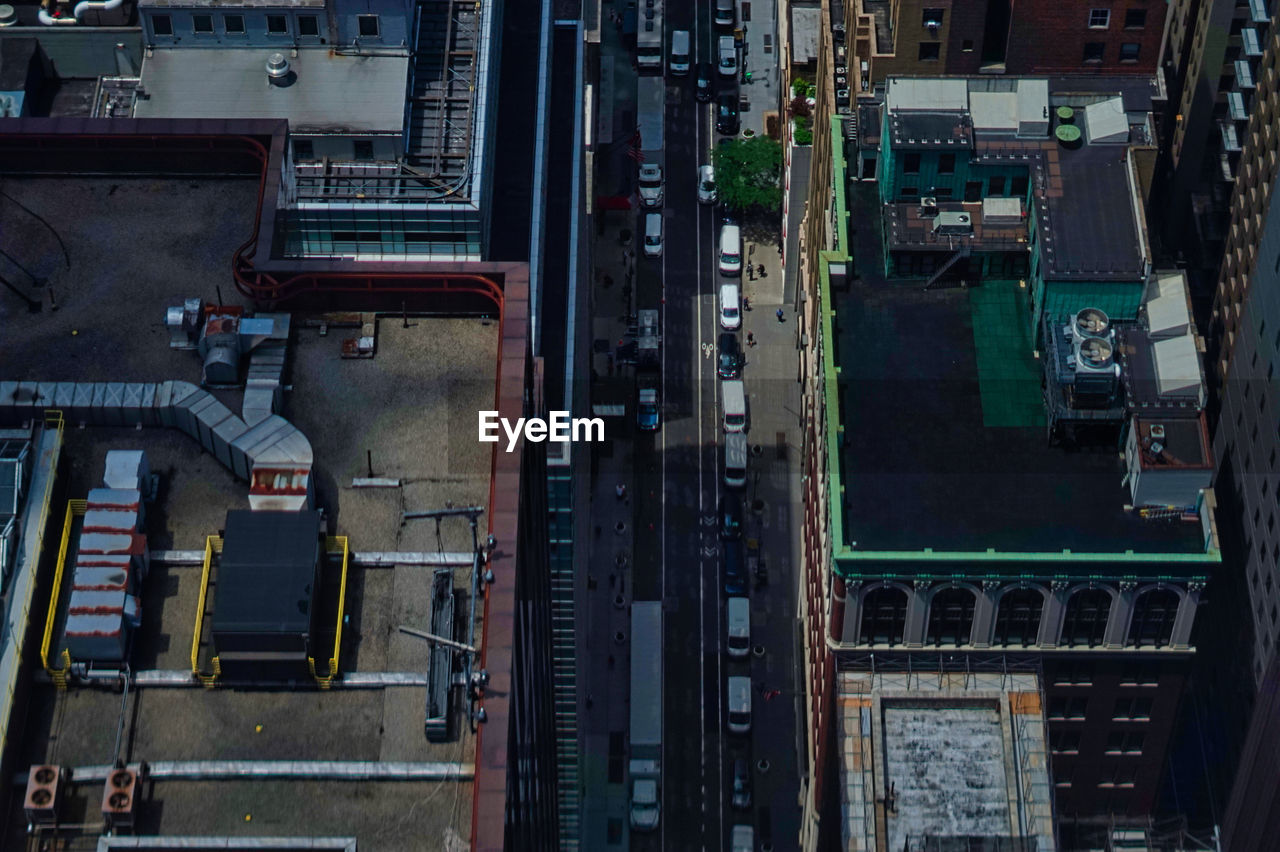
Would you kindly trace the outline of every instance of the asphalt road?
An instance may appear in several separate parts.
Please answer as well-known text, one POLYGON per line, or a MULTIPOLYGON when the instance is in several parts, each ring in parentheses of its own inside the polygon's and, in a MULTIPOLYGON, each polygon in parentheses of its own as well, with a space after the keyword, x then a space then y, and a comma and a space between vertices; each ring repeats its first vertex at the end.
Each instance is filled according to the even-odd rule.
MULTIPOLYGON (((638 306, 663 308, 664 427, 636 446, 638 501, 635 598, 665 601, 663 816, 660 833, 648 836, 633 835, 633 849, 716 850, 727 848, 731 819, 726 788, 733 756, 746 756, 747 744, 725 736, 724 684, 731 665, 723 653, 724 611, 716 514, 721 475, 718 392, 713 351, 717 337, 716 296, 719 284, 713 260, 718 224, 714 207, 696 203, 697 166, 708 162, 712 136, 711 106, 696 103, 692 76, 666 79, 664 250, 661 260, 640 260, 638 306)), ((698 61, 714 61, 710 2, 703 0, 692 8, 669 3, 667 30, 691 29, 698 61)), ((750 674, 746 662, 739 673, 750 674)))

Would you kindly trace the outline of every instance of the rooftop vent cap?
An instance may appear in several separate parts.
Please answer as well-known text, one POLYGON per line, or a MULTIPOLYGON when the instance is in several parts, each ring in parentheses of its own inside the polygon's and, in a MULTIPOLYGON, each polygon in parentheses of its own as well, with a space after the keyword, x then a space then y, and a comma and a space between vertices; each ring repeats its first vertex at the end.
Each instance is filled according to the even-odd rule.
POLYGON ((7 4, 0 4, 0 27, 7 27, 15 25, 18 21, 14 7, 7 4))
POLYGON ((279 53, 274 53, 266 60, 266 72, 270 82, 274 85, 282 85, 288 80, 291 71, 289 63, 283 54, 279 53))

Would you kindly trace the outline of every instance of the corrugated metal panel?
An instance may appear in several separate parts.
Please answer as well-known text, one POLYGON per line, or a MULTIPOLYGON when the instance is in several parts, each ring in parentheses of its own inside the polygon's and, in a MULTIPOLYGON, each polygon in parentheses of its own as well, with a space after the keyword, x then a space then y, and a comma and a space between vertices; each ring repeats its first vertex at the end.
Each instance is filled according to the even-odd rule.
POLYGON ((124 568, 106 567, 78 566, 75 570, 73 577, 73 588, 77 590, 93 590, 119 592, 128 592, 132 590, 132 572, 127 562, 124 568))
POLYGON ((142 505, 141 491, 134 489, 118 489, 96 488, 89 491, 87 497, 87 509, 111 509, 139 511, 142 505))
POLYGON ((90 389, 90 403, 88 411, 88 422, 92 425, 108 425, 103 409, 106 404, 107 396, 107 388, 106 383, 89 383, 85 385, 90 389))
POLYGON ((1201 375, 1197 350, 1194 341, 1189 334, 1179 337, 1155 342, 1153 348, 1159 391, 1160 395, 1187 395, 1196 391, 1201 385, 1201 375))
POLYGON ((233 469, 231 454, 231 445, 234 440, 247 431, 248 427, 238 416, 230 415, 212 427, 212 440, 215 456, 219 462, 229 469, 233 469))
POLYGON ((93 399, 96 386, 94 383, 77 383, 74 393, 71 411, 69 418, 75 422, 82 423, 92 422, 91 415, 93 404, 93 399))
POLYGON ((148 460, 145 452, 141 450, 112 450, 107 453, 104 466, 103 486, 110 489, 136 490, 145 491, 150 472, 148 460))
POLYGON ((94 509, 85 512, 82 529, 85 532, 124 533, 132 534, 138 530, 138 515, 136 511, 94 509))

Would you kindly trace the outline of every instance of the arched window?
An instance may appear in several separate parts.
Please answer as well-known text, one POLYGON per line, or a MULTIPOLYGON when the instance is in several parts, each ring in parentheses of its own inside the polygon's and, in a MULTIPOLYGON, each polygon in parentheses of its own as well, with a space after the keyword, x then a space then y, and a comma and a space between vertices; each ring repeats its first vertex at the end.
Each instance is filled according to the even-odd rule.
POLYGON ((861 626, 859 642, 863 644, 896 645, 902 643, 905 630, 907 598, 907 594, 904 590, 889 586, 883 586, 867 593, 863 600, 861 626))
POLYGON ((1126 644, 1130 646, 1148 646, 1163 647, 1170 644, 1180 600, 1178 594, 1171 589, 1153 588, 1139 595, 1134 601, 1132 618, 1126 644))
POLYGON ((1070 647, 1093 647, 1103 644, 1112 602, 1111 594, 1105 589, 1080 589, 1072 595, 1067 604, 1062 631, 1061 644, 1070 647))
POLYGON ((932 645, 966 645, 970 643, 975 605, 975 597, 972 591, 961 587, 950 587, 937 592, 932 599, 929 612, 928 627, 925 642, 932 645))
POLYGON ((1033 588, 1020 588, 1008 591, 1001 596, 998 606, 994 639, 994 644, 1026 647, 1037 644, 1044 600, 1044 596, 1040 590, 1033 588))

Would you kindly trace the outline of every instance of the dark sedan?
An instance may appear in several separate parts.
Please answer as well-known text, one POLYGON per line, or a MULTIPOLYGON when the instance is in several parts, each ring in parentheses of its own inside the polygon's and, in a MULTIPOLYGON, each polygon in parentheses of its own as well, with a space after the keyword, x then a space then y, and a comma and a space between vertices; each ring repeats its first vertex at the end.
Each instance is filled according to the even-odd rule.
POLYGON ((696 64, 695 75, 695 92, 697 101, 706 103, 711 101, 715 95, 715 77, 714 70, 711 64, 706 62, 701 62, 696 64))
POLYGON ((731 92, 720 94, 716 100, 716 129, 719 133, 727 135, 736 135, 739 131, 739 122, 738 101, 736 93, 731 92))
POLYGON ((732 333, 723 333, 719 335, 718 358, 718 376, 723 379, 740 379, 743 363, 743 357, 737 335, 732 333))

